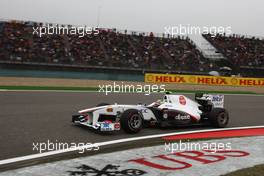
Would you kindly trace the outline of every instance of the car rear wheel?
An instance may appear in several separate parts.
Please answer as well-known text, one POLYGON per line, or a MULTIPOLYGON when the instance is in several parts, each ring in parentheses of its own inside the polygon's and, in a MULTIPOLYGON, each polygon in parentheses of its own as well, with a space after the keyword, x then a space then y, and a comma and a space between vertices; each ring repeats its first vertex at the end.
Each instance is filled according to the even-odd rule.
POLYGON ((143 120, 142 116, 139 112, 138 110, 131 109, 127 109, 122 115, 120 119, 121 126, 124 130, 125 132, 130 133, 138 133, 142 128, 143 124, 143 120))
POLYGON ((214 108, 209 114, 209 119, 212 125, 215 127, 221 128, 226 127, 229 121, 229 115, 227 111, 223 108, 214 108))

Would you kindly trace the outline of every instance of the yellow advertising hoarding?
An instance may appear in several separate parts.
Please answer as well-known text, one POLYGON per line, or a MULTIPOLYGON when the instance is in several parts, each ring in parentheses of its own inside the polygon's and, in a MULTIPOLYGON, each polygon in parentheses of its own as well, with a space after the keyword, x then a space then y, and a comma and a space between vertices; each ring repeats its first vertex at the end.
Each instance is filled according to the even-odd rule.
POLYGON ((264 87, 264 78, 252 78, 232 77, 212 76, 195 75, 191 75, 171 74, 162 74, 150 73, 146 73, 145 76, 145 82, 150 83, 162 83, 187 84, 197 84, 212 85, 233 86, 258 86, 264 87))

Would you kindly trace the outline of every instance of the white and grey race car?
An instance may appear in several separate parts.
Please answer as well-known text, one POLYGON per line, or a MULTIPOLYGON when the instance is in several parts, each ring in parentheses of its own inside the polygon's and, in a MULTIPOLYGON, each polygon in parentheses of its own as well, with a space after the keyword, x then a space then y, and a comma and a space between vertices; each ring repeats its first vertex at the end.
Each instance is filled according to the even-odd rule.
POLYGON ((139 104, 135 105, 111 104, 102 103, 92 108, 81 110, 80 109, 79 114, 72 116, 72 121, 74 124, 78 124, 90 127, 96 130, 103 131, 116 131, 122 129, 128 133, 137 133, 141 130, 143 126, 158 126, 162 127, 175 126, 184 126, 198 124, 209 124, 215 127, 226 127, 229 120, 229 115, 226 109, 224 109, 224 95, 217 95, 198 93, 194 95, 196 96, 194 101, 183 95, 178 95, 168 94, 164 95, 162 100, 158 100, 148 105, 139 104))

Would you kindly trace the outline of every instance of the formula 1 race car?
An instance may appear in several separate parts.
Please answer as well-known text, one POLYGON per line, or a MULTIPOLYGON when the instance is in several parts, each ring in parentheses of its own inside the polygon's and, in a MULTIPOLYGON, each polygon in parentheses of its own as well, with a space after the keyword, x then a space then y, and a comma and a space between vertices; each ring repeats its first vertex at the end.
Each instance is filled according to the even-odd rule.
POLYGON ((196 93, 194 101, 183 95, 179 95, 165 94, 162 100, 158 100, 148 105, 136 104, 138 105, 129 105, 111 104, 102 103, 92 108, 81 110, 80 109, 79 114, 72 116, 72 123, 79 124, 90 127, 96 130, 103 131, 114 131, 122 129, 128 133, 137 133, 141 130, 143 126, 158 126, 163 128, 170 126, 184 126, 198 124, 209 124, 215 127, 223 128, 227 126, 229 119, 229 115, 226 109, 224 109, 224 95, 213 95, 200 93, 196 93))

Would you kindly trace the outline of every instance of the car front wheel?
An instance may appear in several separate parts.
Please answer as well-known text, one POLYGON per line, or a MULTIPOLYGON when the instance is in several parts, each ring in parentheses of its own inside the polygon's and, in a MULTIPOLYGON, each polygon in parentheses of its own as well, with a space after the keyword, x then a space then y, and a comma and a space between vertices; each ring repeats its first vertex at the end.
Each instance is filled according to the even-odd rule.
POLYGON ((139 112, 138 110, 132 109, 127 109, 122 115, 120 119, 121 125, 125 132, 130 133, 138 133, 142 128, 143 124, 143 120, 142 116, 139 112))

